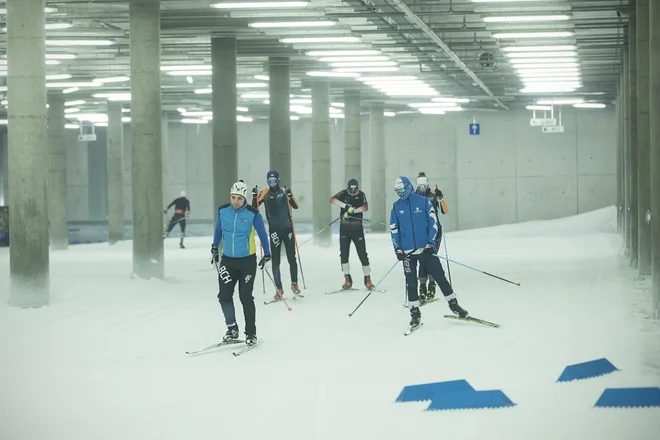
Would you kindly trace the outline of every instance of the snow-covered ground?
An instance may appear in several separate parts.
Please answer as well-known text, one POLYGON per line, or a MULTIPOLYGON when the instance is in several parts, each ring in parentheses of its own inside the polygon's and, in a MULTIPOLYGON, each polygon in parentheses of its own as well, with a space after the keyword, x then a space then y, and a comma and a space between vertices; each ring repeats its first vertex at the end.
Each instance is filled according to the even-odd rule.
MULTIPOLYGON (((363 291, 325 295, 342 284, 337 238, 332 249, 315 248, 310 242, 300 249, 307 288, 303 301, 289 301, 291 312, 281 303, 262 305, 274 293, 266 278, 267 295, 262 293, 261 278, 255 286, 258 335, 265 343, 243 357, 233 358, 230 348, 191 358, 184 351, 212 345, 226 330, 217 298, 217 276, 209 261, 210 238, 187 239, 185 250, 179 250, 177 237, 166 240, 166 281, 131 279, 131 243, 82 245, 51 254, 52 302, 49 307, 25 310, 8 307, 9 258, 7 249, 0 249, 0 440, 236 439, 395 439, 657 439, 660 431, 660 409, 596 409, 593 405, 606 387, 660 386, 660 324, 650 319, 649 280, 640 281, 624 263, 615 231, 615 209, 611 208, 571 218, 451 233, 446 236, 450 258, 523 284, 518 287, 452 264, 452 279, 461 304, 473 315, 502 324, 499 330, 443 319, 449 308, 443 300, 422 308, 423 329, 406 338, 402 335, 410 316, 404 307, 404 277, 399 266, 380 284, 386 293, 374 293, 350 319, 348 315, 366 295, 363 291), (491 410, 424 411, 428 403, 394 403, 404 385, 467 379, 477 390, 501 389, 517 406, 491 410), (606 357, 622 371, 592 379, 562 384, 555 382, 566 365, 606 357)), ((396 261, 387 235, 366 236, 376 283, 396 261)), ((357 257, 353 250, 353 279, 362 280, 357 257)), ((243 328, 242 311, 236 296, 237 315, 243 328)), ((284 280, 288 281, 288 267, 283 263, 284 280)))

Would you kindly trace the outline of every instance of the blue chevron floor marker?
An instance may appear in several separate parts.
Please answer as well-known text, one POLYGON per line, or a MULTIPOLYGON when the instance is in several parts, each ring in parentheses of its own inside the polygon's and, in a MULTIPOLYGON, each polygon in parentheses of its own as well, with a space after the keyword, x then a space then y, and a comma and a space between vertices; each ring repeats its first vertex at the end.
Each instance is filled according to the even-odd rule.
POLYGON ((431 400, 434 396, 444 394, 457 392, 474 391, 474 388, 465 380, 455 380, 453 381, 441 382, 424 384, 405 386, 396 400, 396 402, 403 402, 424 401, 431 400))
POLYGON ((572 365, 567 366, 562 373, 557 382, 567 382, 575 380, 578 380, 595 377, 614 372, 619 370, 605 358, 595 360, 572 365))
POLYGON ((596 403, 594 407, 615 407, 620 408, 643 407, 660 407, 660 387, 652 387, 650 388, 609 388, 604 391, 596 403))
POLYGON ((485 391, 462 391, 451 393, 444 393, 433 396, 432 400, 426 411, 441 410, 470 409, 499 408, 516 406, 501 390, 487 390, 485 391))

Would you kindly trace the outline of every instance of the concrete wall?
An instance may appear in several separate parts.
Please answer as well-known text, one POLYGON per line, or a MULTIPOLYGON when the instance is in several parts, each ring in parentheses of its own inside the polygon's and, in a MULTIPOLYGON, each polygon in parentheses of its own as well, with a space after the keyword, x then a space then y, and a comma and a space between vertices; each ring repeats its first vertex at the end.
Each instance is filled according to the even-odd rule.
MULTIPOLYGON (((433 187, 437 183, 444 193, 451 212, 446 218, 448 230, 475 228, 500 224, 561 217, 589 211, 614 204, 616 196, 616 127, 613 110, 577 110, 570 108, 563 111, 564 134, 542 134, 540 128, 529 127, 530 112, 457 113, 440 116, 410 114, 386 119, 386 187, 377 189, 386 192, 388 207, 394 202, 393 180, 401 174, 414 179, 419 171, 425 171, 433 187), (481 136, 470 136, 468 128, 474 116, 481 125, 481 136)), ((213 214, 211 156, 211 125, 189 125, 170 121, 168 130, 170 185, 167 189, 173 200, 185 188, 192 203, 192 219, 211 219, 213 214)), ((239 150, 239 177, 251 187, 257 184, 263 189, 268 165, 268 121, 238 124, 239 150)), ((311 124, 308 120, 292 121, 292 190, 302 205, 294 217, 300 221, 311 221, 311 124)), ((331 127, 332 153, 332 188, 328 188, 328 197, 344 187, 343 120, 337 120, 331 127)), ((85 172, 75 165, 82 164, 84 151, 74 146, 77 153, 69 162, 69 205, 82 217, 83 211, 90 208, 81 197, 89 191, 80 189, 85 172)), ((124 152, 126 219, 131 219, 131 147, 130 124, 125 124, 124 152)), ((370 158, 368 117, 362 116, 362 152, 363 164, 370 158)), ((368 197, 373 191, 370 185, 370 168, 364 165, 359 180, 368 197)))

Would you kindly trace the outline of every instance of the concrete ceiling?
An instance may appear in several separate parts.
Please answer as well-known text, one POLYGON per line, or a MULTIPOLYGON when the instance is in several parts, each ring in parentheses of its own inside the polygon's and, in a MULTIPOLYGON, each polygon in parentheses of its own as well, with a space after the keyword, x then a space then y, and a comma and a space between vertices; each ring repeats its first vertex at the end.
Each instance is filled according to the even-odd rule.
MULTIPOLYGON (((239 83, 265 83, 254 75, 268 75, 268 56, 285 56, 291 59, 292 96, 303 99, 310 97, 311 71, 331 71, 337 67, 307 54, 314 50, 376 50, 399 70, 388 72, 358 72, 363 78, 330 78, 332 101, 341 102, 344 90, 360 90, 365 103, 383 100, 388 111, 418 111, 407 104, 430 102, 433 97, 467 98, 471 101, 460 105, 466 110, 503 111, 533 104, 543 97, 576 97, 589 101, 610 104, 614 98, 622 60, 622 48, 627 42, 624 32, 629 12, 628 0, 529 0, 525 1, 451 0, 312 0, 305 7, 224 9, 210 6, 228 0, 161 0, 162 66, 210 65, 210 37, 220 35, 236 35, 238 42, 238 65, 239 83), (510 47, 529 46, 575 46, 581 85, 572 93, 522 93, 524 86, 507 53, 510 47), (393 93, 386 94, 363 81, 365 76, 414 76, 438 95, 415 96, 393 93), (330 21, 335 25, 324 27, 256 28, 251 23, 330 21), (284 38, 345 37, 357 37, 358 43, 285 43, 284 38), (561 21, 498 22, 498 17, 545 16, 566 15, 561 21), (569 32, 569 37, 548 36, 543 38, 508 37, 495 34, 510 33, 569 32)), ((73 77, 62 81, 87 82, 95 79, 129 74, 129 26, 128 1, 106 0, 62 0, 48 3, 47 24, 70 23, 70 29, 47 29, 47 39, 103 39, 113 41, 108 46, 47 46, 48 54, 76 54, 75 60, 49 60, 48 74, 69 74, 73 77)), ((193 110, 209 109, 211 95, 194 92, 210 87, 210 75, 194 75, 191 84, 186 77, 162 72, 163 108, 175 112, 178 107, 193 110)), ((80 88, 68 95, 67 100, 85 100, 80 112, 104 111, 105 99, 91 96, 100 93, 129 92, 129 81, 80 88)), ((243 98, 243 92, 267 92, 267 87, 239 89, 239 106, 245 106, 252 117, 265 117, 268 112, 264 99, 243 98)), ((6 52, 6 38, 4 32, 0 36, 0 51, 6 52)), ((546 64, 528 75, 543 74, 550 66, 546 64)), ((538 61, 549 60, 548 54, 539 52, 538 61)), ((557 80, 556 75, 546 75, 548 81, 557 80)), ((63 90, 63 86, 49 89, 55 92, 63 90)))

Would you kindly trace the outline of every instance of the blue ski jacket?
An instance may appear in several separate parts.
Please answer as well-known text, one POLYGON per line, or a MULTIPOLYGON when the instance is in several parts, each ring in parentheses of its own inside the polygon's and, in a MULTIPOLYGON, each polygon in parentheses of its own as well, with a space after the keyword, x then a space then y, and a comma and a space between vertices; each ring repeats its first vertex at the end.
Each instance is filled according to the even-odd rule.
POLYGON ((392 241, 395 250, 400 249, 407 254, 423 248, 428 245, 432 245, 435 251, 438 229, 438 225, 435 211, 430 201, 427 197, 414 193, 412 189, 412 185, 406 177, 400 177, 406 185, 406 187, 410 186, 409 190, 394 203, 392 209, 390 217, 390 229, 392 241))
POLYGON ((217 248, 221 240, 224 239, 223 252, 224 255, 231 258, 241 258, 256 254, 255 231, 258 233, 265 256, 270 256, 269 238, 264 223, 263 218, 259 211, 251 206, 247 202, 237 210, 230 204, 223 205, 218 210, 218 217, 213 242, 213 247, 217 248))

